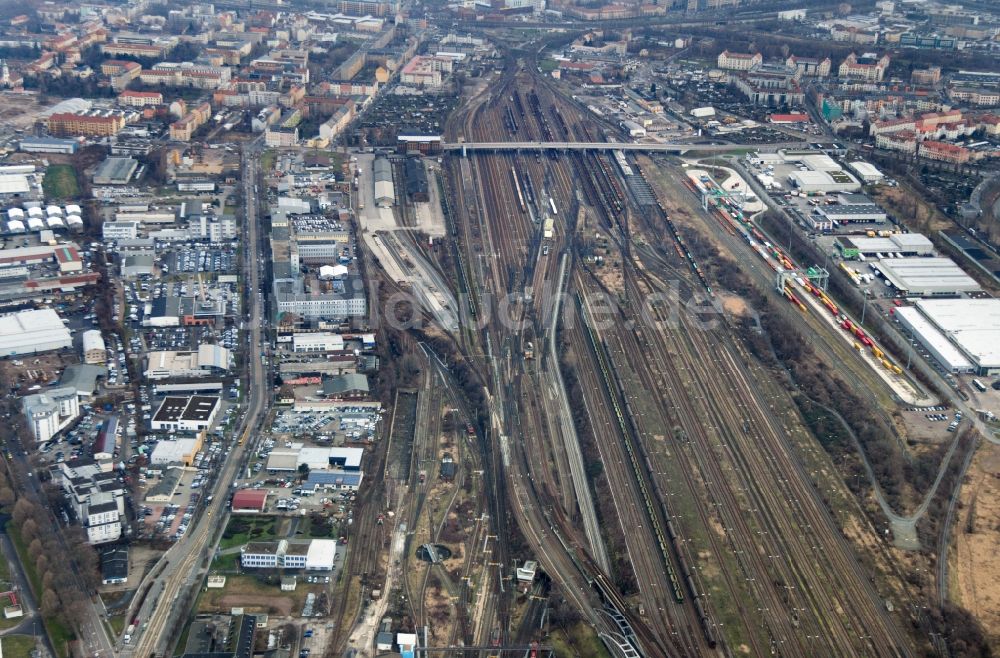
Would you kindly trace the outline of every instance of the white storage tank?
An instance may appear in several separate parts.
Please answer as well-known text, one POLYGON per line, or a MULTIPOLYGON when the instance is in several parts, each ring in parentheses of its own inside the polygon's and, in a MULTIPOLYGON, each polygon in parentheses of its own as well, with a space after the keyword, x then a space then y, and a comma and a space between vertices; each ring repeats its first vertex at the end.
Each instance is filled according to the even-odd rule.
POLYGON ((61 207, 54 205, 49 205, 46 209, 46 215, 50 217, 61 216, 63 215, 63 211, 61 207))
POLYGON ((49 228, 64 228, 65 224, 62 218, 58 216, 51 216, 47 218, 47 224, 49 228))
POLYGON ((31 231, 39 231, 45 228, 45 222, 39 217, 33 216, 28 218, 28 229, 31 231))
POLYGON ((25 216, 24 210, 17 208, 12 208, 7 211, 8 218, 11 220, 23 220, 25 216))
POLYGON ((8 231, 14 233, 25 233, 25 226, 23 222, 16 219, 8 221, 7 225, 8 231))
POLYGON ((39 207, 32 207, 27 209, 28 217, 33 218, 42 218, 44 215, 44 211, 39 207))
POLYGON ((82 215, 82 212, 80 206, 75 204, 70 204, 65 207, 65 211, 67 215, 82 215))
POLYGON ((82 227, 84 223, 82 219, 79 215, 74 214, 66 216, 67 225, 71 227, 82 227))

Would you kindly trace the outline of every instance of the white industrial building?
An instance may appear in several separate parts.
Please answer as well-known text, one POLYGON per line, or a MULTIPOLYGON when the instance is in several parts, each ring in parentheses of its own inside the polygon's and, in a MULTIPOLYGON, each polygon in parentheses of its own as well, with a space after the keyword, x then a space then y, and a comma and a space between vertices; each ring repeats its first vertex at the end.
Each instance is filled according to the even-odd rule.
POLYGON ((895 257, 930 256, 934 254, 934 247, 932 242, 924 235, 917 233, 891 234, 887 237, 863 237, 845 236, 837 238, 836 243, 845 258, 857 258, 860 254, 867 258, 891 254, 895 257))
POLYGON ((789 173, 789 182, 800 191, 806 193, 832 193, 859 190, 861 186, 859 182, 847 173, 841 170, 828 171, 811 169, 806 171, 799 170, 789 173))
POLYGON ((294 352, 315 352, 342 351, 344 348, 344 338, 339 334, 328 332, 318 332, 316 333, 297 333, 293 335, 292 343, 294 352))
POLYGON ((337 548, 337 544, 336 540, 330 539, 312 539, 306 557, 306 571, 332 571, 335 563, 337 548))
POLYGON ((391 207, 395 202, 395 193, 391 166, 387 158, 375 158, 373 166, 374 184, 374 195, 376 207, 391 207))
POLYGON ((171 440, 164 440, 157 442, 150 455, 150 464, 155 465, 188 464, 203 442, 199 438, 179 438, 171 440))
POLYGON ((901 324, 909 330, 947 370, 954 372, 972 372, 978 375, 992 375, 1000 373, 1000 299, 983 299, 920 300, 911 308, 899 308, 896 312, 901 324))
POLYGON ((971 363, 954 344, 929 321, 923 315, 916 307, 902 307, 895 310, 895 315, 901 325, 905 328, 918 340, 946 371, 953 373, 960 373, 971 372, 973 368, 971 363))
POLYGON ((34 438, 39 442, 46 442, 74 421, 79 414, 79 401, 76 389, 68 386, 48 390, 42 393, 25 396, 22 400, 22 411, 27 419, 34 438))
POLYGON ((56 312, 51 309, 40 309, 23 311, 8 315, 0 316, 0 356, 13 356, 38 353, 72 347, 72 335, 56 312))
POLYGON ((305 464, 312 471, 336 470, 359 471, 364 452, 363 448, 339 447, 304 447, 300 444, 295 444, 290 448, 273 450, 269 456, 267 463, 268 472, 295 471, 305 464))
POLYGON ((107 359, 107 353, 105 343, 101 331, 97 329, 91 329, 83 333, 82 338, 82 352, 84 363, 91 364, 98 364, 105 363, 107 359))
POLYGON ((861 161, 848 163, 848 167, 866 184, 872 184, 880 182, 884 179, 884 174, 873 165, 867 162, 861 161))
POLYGON ((959 294, 980 291, 980 286, 953 261, 948 257, 917 258, 888 258, 879 260, 874 266, 880 273, 901 295, 926 297, 939 296, 954 296, 959 294))
POLYGON ((174 378, 203 377, 229 369, 232 359, 230 350, 220 345, 212 344, 199 345, 198 351, 183 352, 171 351, 159 351, 149 353, 147 357, 147 367, 144 374, 147 379, 154 380, 161 380, 174 378))

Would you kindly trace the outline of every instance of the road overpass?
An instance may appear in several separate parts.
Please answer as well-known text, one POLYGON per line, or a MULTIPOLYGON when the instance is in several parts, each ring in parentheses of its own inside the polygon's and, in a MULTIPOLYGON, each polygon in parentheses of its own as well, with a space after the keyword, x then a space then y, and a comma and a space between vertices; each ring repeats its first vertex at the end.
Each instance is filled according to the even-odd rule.
POLYGON ((723 152, 751 148, 771 153, 780 149, 791 149, 806 148, 810 145, 805 142, 786 142, 782 143, 749 145, 731 144, 663 143, 603 142, 555 142, 527 141, 511 142, 482 142, 444 143, 441 148, 445 151, 460 151, 464 154, 469 151, 520 151, 577 150, 611 150, 653 152, 682 153, 694 151, 723 152))

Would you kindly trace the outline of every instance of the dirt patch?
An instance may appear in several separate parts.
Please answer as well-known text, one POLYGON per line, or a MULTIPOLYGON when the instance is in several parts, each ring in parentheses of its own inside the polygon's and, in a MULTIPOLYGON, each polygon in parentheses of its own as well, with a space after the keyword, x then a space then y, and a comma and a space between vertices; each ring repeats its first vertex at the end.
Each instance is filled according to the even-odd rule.
POLYGON ((294 602, 288 597, 270 597, 266 599, 266 603, 262 603, 262 597, 258 595, 238 595, 234 594, 222 596, 219 600, 219 605, 224 611, 234 607, 241 607, 249 612, 262 611, 274 616, 291 616, 294 602))
POLYGON ((744 317, 748 315, 749 307, 745 300, 742 297, 727 293, 721 292, 716 295, 721 302, 724 310, 727 314, 739 317, 744 317))
POLYGON ((996 560, 996 551, 1000 541, 1000 447, 988 443, 983 445, 973 462, 962 489, 954 530, 955 549, 952 555, 951 594, 980 621, 986 634, 994 644, 1000 639, 1000 561, 996 560))
POLYGON ((449 642, 452 629, 451 597, 446 589, 441 586, 435 577, 433 582, 429 583, 424 593, 424 613, 426 623, 431 635, 431 646, 444 646, 449 642))

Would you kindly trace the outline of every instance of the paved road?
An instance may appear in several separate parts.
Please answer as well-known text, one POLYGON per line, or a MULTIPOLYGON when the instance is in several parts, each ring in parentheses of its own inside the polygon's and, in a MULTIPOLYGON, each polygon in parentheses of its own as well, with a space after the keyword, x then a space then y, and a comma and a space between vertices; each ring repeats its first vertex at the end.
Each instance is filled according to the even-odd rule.
POLYGON ((24 618, 18 625, 3 631, 0 635, 28 635, 42 638, 46 648, 51 655, 55 655, 50 641, 42 626, 41 621, 33 595, 12 541, 0 525, 0 548, 2 552, 0 559, 6 559, 9 563, 12 583, 17 589, 19 602, 22 607, 24 618))
MULTIPOLYGON (((83 645, 86 654, 98 658, 111 658, 113 654, 111 641, 108 637, 101 618, 101 604, 98 596, 96 602, 92 597, 84 617, 78 626, 79 639, 83 645)), ((12 456, 11 465, 13 470, 27 475, 20 479, 26 493, 35 500, 40 502, 45 501, 46 497, 29 461, 28 456, 16 436, 7 439, 12 456)), ((76 571, 74 563, 73 575, 77 587, 81 592, 90 593, 76 571)), ((67 556, 71 550, 62 532, 55 532, 67 556)), ((54 526, 59 526, 58 521, 49 507, 42 503, 50 522, 54 526)), ((46 642, 51 651, 51 646, 47 637, 46 642)))
POLYGON ((137 638, 132 638, 131 646, 122 646, 121 656, 145 656, 168 649, 176 638, 170 635, 178 614, 187 614, 189 610, 179 610, 175 602, 183 601, 190 589, 199 585, 203 574, 202 563, 217 545, 220 531, 228 520, 228 487, 246 466, 247 455, 252 452, 255 436, 252 432, 266 411, 269 399, 268 374, 262 359, 268 339, 265 329, 264 299, 260 287, 263 263, 257 213, 260 140, 243 151, 242 160, 245 219, 245 276, 249 313, 248 317, 249 339, 246 349, 249 356, 250 379, 248 383, 249 403, 236 437, 247 431, 249 438, 243 445, 235 446, 216 482, 213 500, 189 532, 168 551, 160 562, 162 569, 153 571, 150 592, 137 615, 143 625, 137 638))

